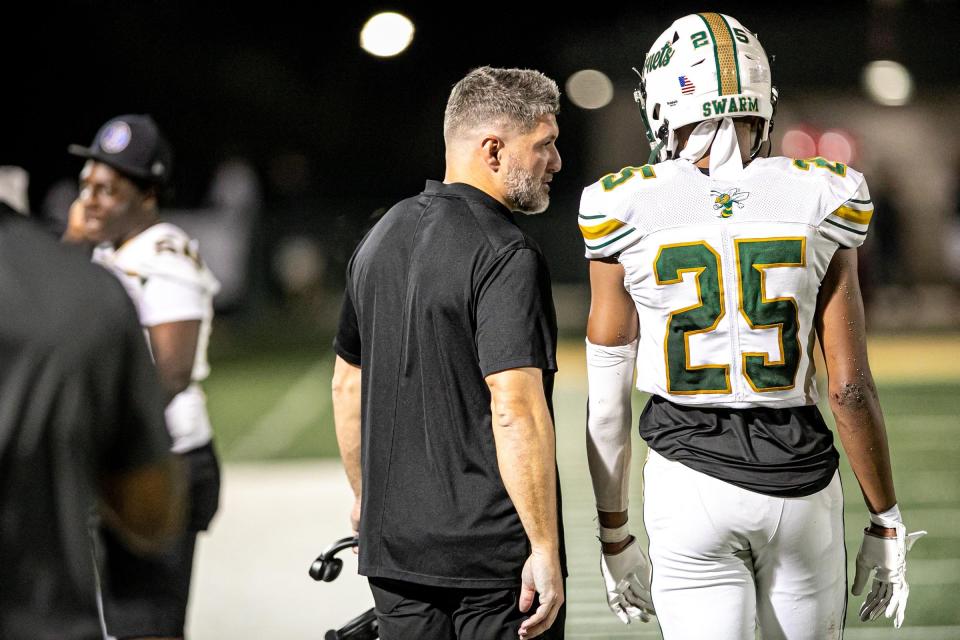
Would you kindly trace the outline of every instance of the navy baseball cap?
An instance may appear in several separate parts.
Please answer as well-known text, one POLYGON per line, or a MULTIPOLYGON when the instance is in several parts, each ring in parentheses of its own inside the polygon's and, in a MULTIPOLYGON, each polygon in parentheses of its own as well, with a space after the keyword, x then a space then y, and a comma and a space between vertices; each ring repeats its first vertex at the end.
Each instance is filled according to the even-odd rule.
POLYGON ((169 144, 163 136, 153 119, 148 115, 121 115, 110 120, 99 129, 90 147, 74 144, 68 146, 68 152, 73 155, 101 162, 128 176, 162 185, 168 181, 172 166, 172 152, 169 144))

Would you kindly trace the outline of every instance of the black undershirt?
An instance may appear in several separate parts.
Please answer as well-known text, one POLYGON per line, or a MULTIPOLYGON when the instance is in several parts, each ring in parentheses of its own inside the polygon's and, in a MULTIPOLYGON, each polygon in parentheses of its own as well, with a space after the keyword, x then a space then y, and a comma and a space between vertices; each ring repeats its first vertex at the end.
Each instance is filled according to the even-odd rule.
POLYGON ((649 447, 664 457, 716 478, 748 490, 777 497, 802 497, 818 492, 829 484, 838 466, 839 455, 833 444, 833 435, 815 405, 776 409, 764 408, 733 409, 693 407, 676 404, 658 396, 651 396, 640 417, 639 432, 649 447))

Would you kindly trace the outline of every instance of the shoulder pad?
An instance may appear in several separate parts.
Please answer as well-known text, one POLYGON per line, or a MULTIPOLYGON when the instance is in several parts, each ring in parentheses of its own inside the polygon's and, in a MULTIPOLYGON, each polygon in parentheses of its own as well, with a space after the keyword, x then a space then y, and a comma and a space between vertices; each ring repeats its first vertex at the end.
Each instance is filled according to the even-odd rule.
POLYGON ((168 278, 216 292, 220 285, 200 257, 197 240, 191 239, 180 227, 167 223, 159 223, 144 231, 131 242, 137 241, 136 247, 129 247, 137 250, 130 255, 135 264, 124 264, 125 268, 131 266, 142 277, 157 277, 168 278))
POLYGON ((873 212, 873 206, 864 176, 853 168, 838 162, 831 162, 819 157, 807 159, 795 159, 790 163, 793 169, 817 174, 821 183, 821 206, 815 223, 820 233, 846 248, 854 248, 860 246, 865 239, 873 212))
POLYGON ((843 163, 830 161, 821 157, 798 159, 778 157, 764 160, 773 169, 804 181, 811 190, 811 194, 816 196, 818 204, 812 213, 813 217, 809 222, 824 236, 847 248, 859 247, 864 241, 873 212, 873 206, 864 177, 860 172, 843 163))
POLYGON ((578 222, 585 246, 585 257, 592 259, 612 256, 634 243, 641 237, 631 219, 631 208, 636 192, 650 187, 662 166, 643 165, 625 167, 618 172, 608 174, 584 189, 581 199, 578 222))

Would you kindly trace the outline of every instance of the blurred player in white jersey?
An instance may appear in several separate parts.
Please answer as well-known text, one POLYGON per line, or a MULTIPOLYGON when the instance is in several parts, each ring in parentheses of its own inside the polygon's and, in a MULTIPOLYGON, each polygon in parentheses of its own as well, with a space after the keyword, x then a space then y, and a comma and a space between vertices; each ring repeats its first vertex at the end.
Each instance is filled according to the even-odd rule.
POLYGON ((758 626, 764 639, 840 638, 847 604, 842 497, 834 439, 818 410, 812 350, 818 336, 827 366, 830 402, 838 432, 870 511, 852 591, 859 596, 872 571, 875 579, 859 614, 864 621, 884 614, 900 627, 907 601, 905 553, 923 532, 907 534, 897 508, 884 424, 867 358, 856 252, 868 231, 873 208, 863 176, 846 165, 824 159, 765 158, 776 100, 767 57, 756 36, 730 16, 704 12, 679 19, 657 39, 644 62, 637 97, 652 150, 650 163, 607 175, 583 191, 579 222, 590 264, 592 298, 587 333, 589 392, 587 446, 600 526, 601 570, 611 609, 626 623, 656 613, 665 639, 752 639, 758 626), (649 562, 629 530, 630 397, 635 369, 637 388, 652 394, 638 425, 650 451, 644 469, 644 521, 650 539, 649 562))
POLYGON ((133 299, 166 395, 166 424, 173 441, 172 450, 184 458, 189 475, 191 507, 187 531, 166 554, 145 558, 135 557, 111 534, 104 531, 107 569, 102 579, 104 616, 109 634, 117 638, 183 637, 196 533, 206 529, 217 509, 219 493, 219 466, 212 444, 212 431, 200 382, 210 374, 206 353, 213 315, 213 297, 220 285, 199 256, 197 245, 182 229, 158 219, 158 196, 170 177, 171 149, 151 117, 143 115, 123 115, 110 120, 98 132, 90 148, 71 144, 70 153, 87 159, 80 175, 80 196, 74 205, 65 239, 95 244, 93 260, 114 272, 133 299))

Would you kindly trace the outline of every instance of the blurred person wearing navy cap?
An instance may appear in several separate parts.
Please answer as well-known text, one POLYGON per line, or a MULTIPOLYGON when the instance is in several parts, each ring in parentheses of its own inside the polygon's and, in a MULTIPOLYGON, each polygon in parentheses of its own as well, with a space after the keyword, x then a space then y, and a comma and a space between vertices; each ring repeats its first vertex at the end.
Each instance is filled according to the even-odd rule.
POLYGON ((0 318, 0 485, 0 634, 4 640, 90 640, 103 637, 97 607, 95 558, 90 551, 89 527, 95 507, 114 538, 123 539, 131 554, 153 551, 176 537, 183 522, 182 474, 169 450, 171 440, 164 426, 162 393, 133 306, 120 285, 108 274, 54 241, 35 220, 24 218, 5 203, 0 203, 0 298, 5 306, 0 318))
POLYGON ((120 279, 137 308, 166 397, 166 424, 173 441, 172 451, 184 459, 189 474, 191 507, 186 531, 169 552, 149 558, 135 557, 109 533, 104 536, 107 567, 102 583, 104 617, 108 633, 116 638, 183 637, 196 535, 207 528, 218 508, 220 476, 204 394, 200 384, 210 373, 206 353, 213 315, 213 298, 220 286, 199 255, 197 242, 179 228, 159 219, 158 202, 161 189, 168 184, 172 167, 172 150, 153 119, 147 115, 123 115, 112 119, 102 126, 89 147, 70 145, 69 153, 87 159, 80 174, 80 194, 72 209, 64 241, 93 244, 93 261, 112 271, 120 279))

